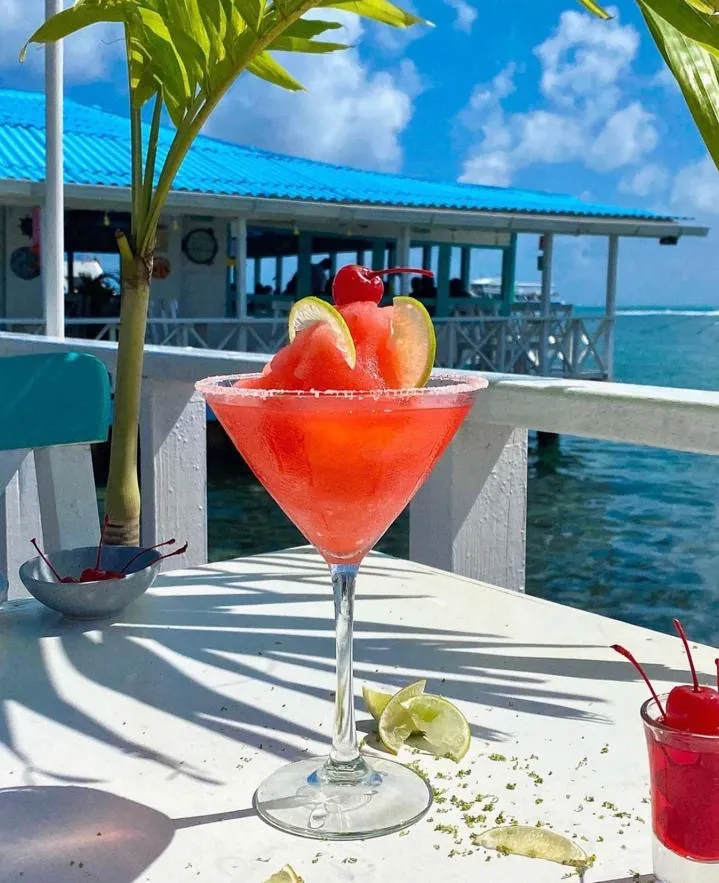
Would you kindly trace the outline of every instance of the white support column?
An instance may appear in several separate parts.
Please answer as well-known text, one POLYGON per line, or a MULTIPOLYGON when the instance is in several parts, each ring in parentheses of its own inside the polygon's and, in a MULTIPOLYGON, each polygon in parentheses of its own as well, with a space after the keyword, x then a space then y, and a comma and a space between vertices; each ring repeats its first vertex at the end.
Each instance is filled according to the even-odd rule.
POLYGON ((235 225, 236 232, 235 253, 236 308, 236 314, 238 318, 245 319, 248 313, 247 308, 247 226, 245 217, 236 218, 235 225))
MULTIPOLYGON (((42 215, 41 258, 45 327, 47 336, 64 337, 64 210, 63 187, 63 42, 49 42, 45 47, 46 152, 45 195, 42 215)), ((46 19, 63 10, 63 0, 46 0, 45 5, 46 19)))
MULTIPOLYGON (((248 288, 247 265, 247 225, 245 217, 238 217, 235 222, 236 233, 235 252, 236 313, 238 319, 245 324, 248 314, 248 288)), ((241 352, 247 351, 247 330, 243 323, 239 332, 237 346, 241 352)))
MULTIPOLYGON (((409 227, 403 227, 397 240, 397 265, 403 267, 408 267, 411 263, 411 232, 409 227)), ((399 277, 399 293, 404 296, 411 294, 411 278, 410 274, 401 274, 399 277)))
POLYGON ((614 344, 616 311, 618 263, 619 239, 618 235, 614 234, 609 236, 608 243, 608 252, 606 298, 606 316, 609 323, 606 338, 606 366, 609 380, 613 379, 614 344))
POLYGON ((44 542, 41 524, 34 459, 31 451, 25 450, 0 451, 0 574, 5 574, 9 582, 9 599, 29 597, 18 577, 18 569, 23 562, 36 555, 29 541, 35 536, 42 546, 44 542))
POLYGON ((523 591, 525 583, 527 462, 527 430, 487 424, 470 417, 459 431, 454 441, 410 506, 410 560, 514 590, 523 591))
POLYGON ((463 288, 465 292, 469 292, 471 280, 471 266, 472 248, 467 246, 461 248, 461 267, 460 276, 463 288))
POLYGON ((142 522, 142 543, 149 546, 174 537, 178 544, 189 543, 186 556, 168 560, 168 569, 202 564, 207 561, 206 411, 204 399, 194 391, 194 385, 188 382, 146 378, 143 384, 142 413, 140 437, 141 454, 142 522))
POLYGON ((277 256, 275 259, 275 292, 277 295, 281 295, 283 291, 283 260, 282 256, 277 256))
POLYGON ((549 343, 548 339, 551 313, 553 256, 554 236, 548 232, 544 237, 544 255, 541 281, 542 285, 541 296, 541 316, 543 320, 539 345, 539 372, 543 375, 549 371, 549 343))

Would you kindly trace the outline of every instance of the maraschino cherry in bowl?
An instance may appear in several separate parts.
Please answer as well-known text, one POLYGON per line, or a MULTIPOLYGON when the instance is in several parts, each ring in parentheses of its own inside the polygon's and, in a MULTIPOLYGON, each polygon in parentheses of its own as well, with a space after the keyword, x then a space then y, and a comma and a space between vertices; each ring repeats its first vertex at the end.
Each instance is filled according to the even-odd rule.
POLYGON ((641 715, 648 749, 652 807, 654 872, 658 883, 717 883, 719 879, 719 690, 700 684, 687 638, 681 623, 675 619, 674 624, 685 646, 691 672, 691 684, 677 685, 667 695, 658 695, 641 666, 629 651, 617 645, 613 648, 633 664, 646 682, 652 695, 642 706, 641 715))
POLYGON ((22 565, 19 570, 20 579, 30 594, 43 604, 69 618, 82 619, 96 619, 114 616, 139 597, 152 585, 159 571, 160 562, 168 557, 183 554, 187 548, 187 544, 166 554, 160 551, 161 547, 175 545, 174 539, 149 548, 132 546, 104 546, 102 535, 98 546, 84 547, 45 554, 35 540, 31 541, 39 554, 22 565))

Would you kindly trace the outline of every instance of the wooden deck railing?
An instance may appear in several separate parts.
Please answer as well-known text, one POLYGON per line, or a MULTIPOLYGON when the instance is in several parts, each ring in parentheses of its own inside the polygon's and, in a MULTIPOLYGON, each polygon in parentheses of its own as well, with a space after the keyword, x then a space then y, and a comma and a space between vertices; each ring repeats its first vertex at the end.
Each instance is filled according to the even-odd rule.
MULTIPOLYGON (((410 556, 413 560, 517 590, 524 588, 527 469, 527 433, 530 429, 707 454, 719 454, 719 393, 603 383, 489 374, 489 385, 452 446, 410 508, 410 556)), ((203 563, 207 553, 206 441, 205 404, 194 392, 194 382, 203 376, 258 371, 268 358, 262 355, 150 346, 146 349, 141 436, 141 463, 143 506, 143 541, 148 545, 174 535, 190 541, 189 564, 203 563)), ((45 351, 72 350, 96 354, 113 372, 117 344, 83 340, 56 340, 29 335, 0 333, 0 355, 45 351)), ((32 493, 33 482, 25 482, 18 493, 32 493)))
MULTIPOLYGON (((607 317, 585 318, 572 316, 569 311, 557 311, 546 319, 518 314, 509 317, 489 316, 461 316, 434 320, 438 339, 438 365, 450 368, 571 378, 606 379, 612 375, 609 354, 613 321, 607 317)), ((147 344, 270 354, 275 352, 287 341, 287 317, 270 318, 152 318, 148 320, 147 344)), ((119 319, 67 319, 66 335, 98 340, 118 341, 119 319)), ((0 319, 0 331, 41 334, 44 326, 40 319, 0 319)))

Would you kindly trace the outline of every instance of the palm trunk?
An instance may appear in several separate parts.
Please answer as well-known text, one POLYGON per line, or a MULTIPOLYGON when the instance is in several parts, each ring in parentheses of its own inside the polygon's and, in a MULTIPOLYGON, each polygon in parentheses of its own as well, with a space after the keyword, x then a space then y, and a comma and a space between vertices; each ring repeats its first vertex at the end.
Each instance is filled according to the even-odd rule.
POLYGON ((143 359, 151 276, 152 254, 123 262, 123 276, 119 339, 115 383, 114 415, 105 511, 107 517, 106 542, 112 545, 140 545, 140 495, 137 466, 138 439, 143 359))

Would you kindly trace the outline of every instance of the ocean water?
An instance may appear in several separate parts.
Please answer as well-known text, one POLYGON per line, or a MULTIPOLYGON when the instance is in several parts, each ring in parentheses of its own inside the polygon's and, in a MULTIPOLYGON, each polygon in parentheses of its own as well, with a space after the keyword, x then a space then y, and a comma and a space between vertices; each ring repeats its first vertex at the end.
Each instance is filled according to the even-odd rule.
MULTIPOLYGON (((559 452, 541 453, 531 444, 528 506, 527 593, 662 631, 672 631, 671 619, 679 615, 693 639, 719 646, 719 458, 567 437, 562 437, 559 452)), ((676 309, 624 309, 617 319, 615 369, 617 380, 632 383, 719 390, 719 312, 698 308, 676 309)), ((240 469, 209 461, 209 535, 211 560, 275 549, 305 542, 261 487, 240 469)), ((378 548, 392 554, 407 555, 409 522, 405 513, 389 531, 378 548)))

